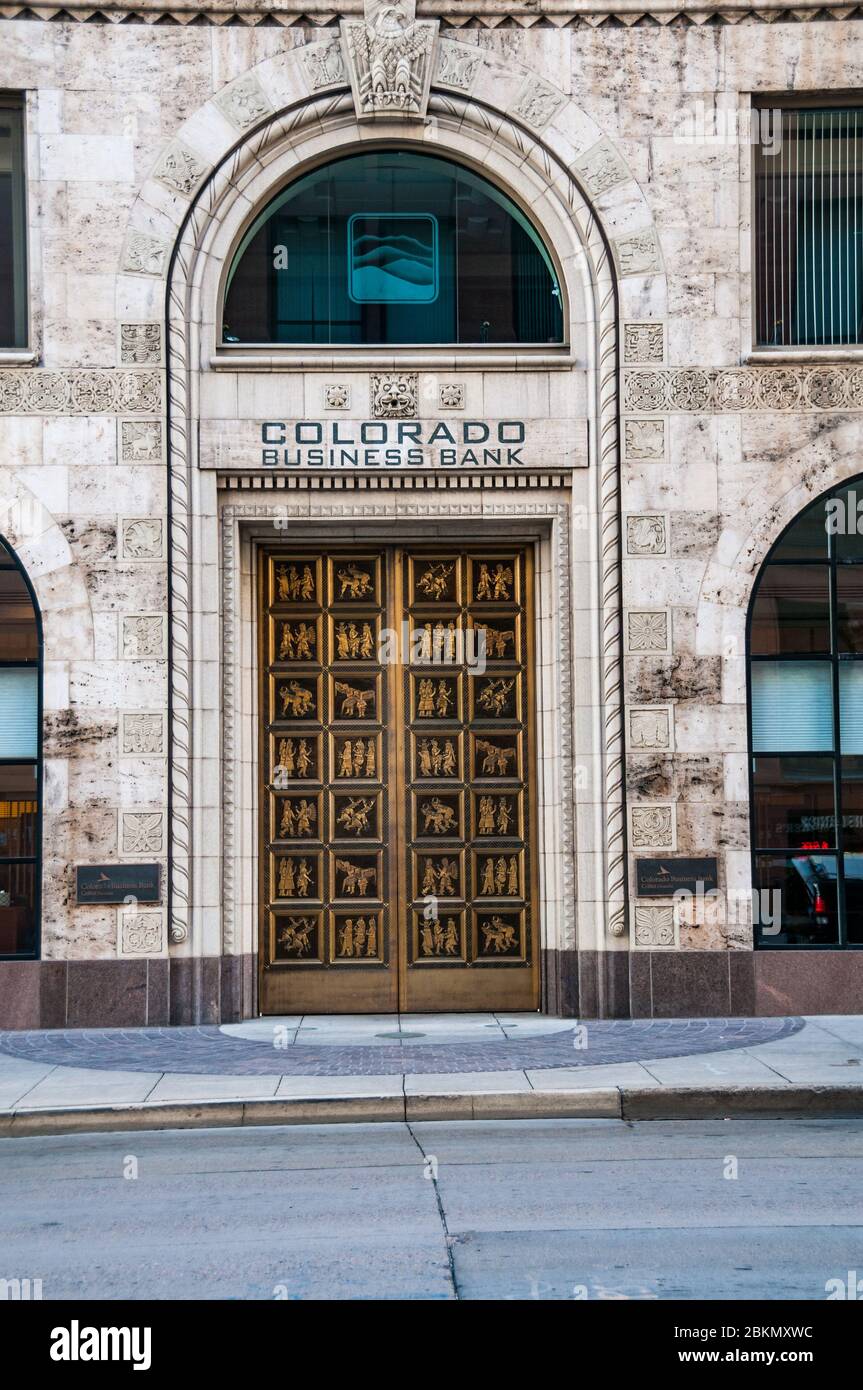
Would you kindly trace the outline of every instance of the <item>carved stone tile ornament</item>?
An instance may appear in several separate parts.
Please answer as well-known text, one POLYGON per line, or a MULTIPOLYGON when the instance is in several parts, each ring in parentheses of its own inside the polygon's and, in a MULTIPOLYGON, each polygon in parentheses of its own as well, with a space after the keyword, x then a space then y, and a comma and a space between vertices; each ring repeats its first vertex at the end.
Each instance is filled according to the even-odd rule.
POLYGON ((642 751, 662 749, 671 749, 671 709, 665 705, 653 708, 631 708, 629 712, 629 748, 634 751, 642 751))
POLYGON ((416 20, 416 0, 365 0, 363 21, 344 20, 342 24, 343 44, 358 119, 402 117, 424 119, 428 101, 434 45, 439 26, 438 20, 416 20))
POLYGON ((672 947, 675 943, 675 927, 674 910, 672 906, 655 906, 635 905, 634 910, 634 932, 636 944, 641 947, 672 947))
POLYGON ((668 805, 636 805, 631 808, 631 842, 634 849, 651 848, 674 849, 675 842, 673 806, 668 805))
POLYGON ((632 234, 613 243, 617 259, 619 271, 622 276, 654 273, 660 271, 660 258, 655 234, 652 229, 632 234))
POLYGON ((858 411, 863 409, 863 368, 838 365, 819 367, 747 367, 720 369, 694 368, 624 371, 623 410, 634 412, 672 412, 713 414, 749 411, 858 411))
POLYGON ((436 83, 465 91, 469 90, 476 74, 483 60, 483 53, 474 46, 442 40, 439 45, 438 63, 434 79, 436 83))
POLYGON ((648 515, 629 516, 626 520, 626 546, 627 554, 637 556, 659 555, 666 553, 666 523, 663 515, 652 514, 648 515))
POLYGON ((151 956, 164 954, 166 948, 164 922, 161 912, 142 912, 138 913, 122 910, 118 914, 118 954, 122 956, 151 956))
POLYGON ((120 364, 126 366, 159 365, 161 361, 162 339, 162 325, 153 321, 142 323, 120 323, 120 364))
POLYGON ((149 414, 157 413, 163 404, 160 372, 86 371, 59 372, 28 369, 12 369, 0 372, 0 414, 43 414, 83 415, 139 412, 149 414))
POLYGON ((158 755, 164 753, 164 715, 159 712, 150 713, 124 712, 121 717, 121 734, 120 749, 122 755, 158 755))
POLYGON ((541 80, 535 76, 530 76, 518 96, 512 110, 513 115, 535 128, 540 129, 549 123, 567 100, 564 94, 557 88, 541 80))
POLYGON ((239 130, 244 131, 272 113, 273 107, 255 76, 247 75, 225 88, 213 98, 214 103, 229 122, 239 130))
POLYGON ((344 83, 347 79, 342 53, 339 43, 335 41, 310 46, 307 51, 302 51, 301 56, 306 75, 313 90, 319 90, 326 87, 344 83))
POLYGON ((625 323, 624 328, 623 355, 625 364, 654 363, 662 363, 664 355, 664 331, 662 323, 625 323))
POLYGON ((161 278, 166 268, 169 247, 167 243, 160 239, 142 231, 131 231, 127 238, 122 265, 122 269, 128 273, 156 276, 161 278))
POLYGON ((624 438, 625 455, 628 459, 651 460, 664 460, 665 444, 665 425, 663 419, 634 419, 625 421, 624 438))
POLYGON ((163 555, 163 523, 161 517, 140 517, 123 520, 121 525, 122 553, 124 558, 134 560, 146 560, 161 559, 163 555))
POLYGON ((658 652, 667 652, 669 645, 668 613, 664 610, 658 611, 630 611, 627 615, 627 650, 631 653, 658 652))
POLYGON ((463 383, 441 383, 439 387, 439 404, 441 409, 465 409, 465 387, 463 383))
POLYGON ((122 643, 122 657, 129 659, 157 659, 165 656, 165 616, 161 614, 149 614, 145 615, 124 615, 121 621, 122 643))
POLYGON ((152 420, 145 421, 123 420, 120 424, 120 456, 122 462, 157 462, 161 460, 162 452, 162 426, 160 421, 152 420))
POLYGON ((164 842, 164 816, 162 811, 147 811, 145 812, 124 812, 121 816, 121 854, 143 855, 157 854, 162 851, 164 842))
POLYGON ((324 398, 325 408, 334 410, 349 409, 351 404, 351 386, 346 384, 330 384, 325 387, 324 398))
POLYGON ((191 194, 206 172, 206 165, 200 157, 181 143, 175 142, 165 151, 156 167, 155 177, 169 188, 187 197, 191 194))
POLYGON ((419 413, 418 394, 418 373, 403 372, 399 373, 372 374, 370 379, 371 393, 371 414, 373 419, 416 419, 419 413))
POLYGON ((601 140, 588 151, 576 164, 576 172, 590 193, 594 195, 600 195, 630 177, 629 172, 616 150, 608 140, 601 140))

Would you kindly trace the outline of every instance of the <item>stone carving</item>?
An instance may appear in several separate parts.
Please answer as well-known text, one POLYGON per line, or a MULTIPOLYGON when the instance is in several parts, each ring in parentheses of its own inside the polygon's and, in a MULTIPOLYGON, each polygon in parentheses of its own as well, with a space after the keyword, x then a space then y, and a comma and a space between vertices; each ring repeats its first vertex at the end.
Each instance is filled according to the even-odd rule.
POLYGON ((602 140, 592 147, 576 164, 576 169, 590 194, 600 195, 612 187, 630 177, 628 170, 612 145, 606 140, 602 140))
POLYGON ((833 368, 823 368, 812 371, 808 380, 808 393, 811 404, 821 409, 832 409, 841 408, 845 400, 844 389, 844 372, 833 368))
POLYGON ((441 409, 465 409, 465 387, 463 383, 441 383, 439 387, 439 404, 441 409))
POLYGON ((351 387, 346 384, 330 384, 325 387, 324 399, 325 409, 349 409, 351 402, 351 387))
POLYGON ((206 172, 206 166, 201 158, 185 146, 176 141, 167 149, 158 164, 154 176, 161 182, 176 192, 188 197, 206 172))
POLYGON ((399 116, 416 119, 425 119, 431 77, 433 49, 439 26, 439 21, 415 20, 416 0, 365 0, 363 21, 344 20, 342 24, 344 47, 356 112, 359 119, 399 116))
POLYGON ((654 371, 628 372, 624 376, 624 409, 635 411, 660 411, 668 408, 666 373, 654 371))
POLYGON ((164 617, 161 613, 148 615, 128 615, 122 617, 122 657, 129 659, 160 658, 164 656, 164 617))
POLYGON ((158 365, 161 361, 162 330, 160 323, 146 322, 144 323, 121 323, 120 328, 120 364, 126 366, 158 365))
POLYGON ((121 730, 121 754, 126 755, 143 755, 162 754, 164 750, 164 716, 160 713, 124 713, 122 717, 121 730))
POLYGON ((665 518, 661 515, 628 516, 626 526, 626 549, 630 556, 666 554, 666 531, 665 518))
POLYGON ((667 749, 671 746, 670 712, 666 707, 654 709, 631 709, 629 714, 630 722, 630 747, 634 750, 667 749))
POLYGON ((644 420, 629 420, 625 422, 624 435, 625 451, 626 457, 631 459, 660 460, 664 459, 664 420, 646 419, 644 420))
POLYGON ((78 415, 100 413, 138 412, 152 414, 160 411, 162 402, 161 378, 159 372, 125 372, 108 370, 57 372, 20 368, 0 372, 0 414, 51 414, 78 415))
POLYGON ((769 409, 777 411, 795 409, 799 404, 802 385, 799 372, 792 370, 780 369, 764 374, 760 379, 760 396, 762 404, 769 409))
POLYGON ((768 412, 798 410, 842 411, 863 409, 863 369, 840 366, 820 368, 768 367, 718 369, 684 368, 673 370, 632 370, 624 373, 624 410, 629 411, 719 413, 760 410, 768 412))
POLYGON ((119 919, 118 953, 123 956, 152 955, 162 955, 165 949, 163 916, 158 912, 120 912, 119 919))
POLYGON ((631 810, 632 848, 674 848, 673 808, 669 805, 634 805, 631 810))
POLYGON ((160 462, 162 453, 162 427, 160 421, 132 421, 122 420, 121 424, 120 437, 121 462, 160 462))
POLYGON ((664 332, 662 323, 626 323, 624 327, 624 364, 655 363, 662 363, 664 354, 664 332))
POLYGON ((346 82, 346 74, 340 46, 336 40, 331 42, 313 45, 300 55, 311 87, 315 90, 330 86, 346 82))
POLYGON ((513 116, 524 120, 528 124, 538 129, 548 124, 566 101, 565 95, 551 84, 542 81, 535 76, 531 76, 527 80, 512 109, 513 116))
POLYGON ((686 369, 672 375, 669 387, 669 395, 673 406, 689 411, 696 411, 704 409, 710 401, 712 388, 709 374, 699 369, 686 369))
POLYGON ((122 524, 122 552, 124 557, 135 560, 161 559, 163 554, 163 527, 161 518, 136 518, 124 520, 122 524))
POLYGON ((127 240, 122 265, 124 272, 161 277, 164 272, 166 265, 168 250, 167 244, 158 238, 142 231, 131 231, 127 240))
POLYGON ((213 98, 214 103, 227 120, 239 130, 245 130, 272 113, 273 107, 255 76, 247 75, 227 87, 213 98))
POLYGON ((627 616, 627 648, 630 653, 651 652, 665 652, 668 648, 668 614, 664 611, 645 611, 640 612, 629 612, 627 616))
POLYGON ((161 853, 163 847, 164 835, 163 813, 159 811, 127 812, 122 814, 121 846, 123 854, 145 855, 161 853))
POLYGON ((672 906, 656 906, 636 905, 634 910, 635 938, 637 945, 643 947, 669 947, 675 944, 675 932, 674 911, 672 906))
POLYGON ((465 44, 441 41, 439 48, 439 58, 435 79, 437 83, 463 90, 469 89, 483 60, 483 54, 473 46, 469 47, 465 44))
POLYGON ((715 394, 717 410, 740 410, 750 409, 754 404, 756 393, 756 380, 752 374, 745 370, 731 370, 720 373, 716 381, 715 394))
POLYGON ((371 389, 371 416, 376 419, 417 419, 419 414, 418 397, 418 374, 410 371, 400 373, 373 374, 370 381, 371 389))
POLYGON ((658 272, 660 268, 659 254, 654 231, 646 230, 620 239, 614 243, 620 275, 648 274, 658 272))

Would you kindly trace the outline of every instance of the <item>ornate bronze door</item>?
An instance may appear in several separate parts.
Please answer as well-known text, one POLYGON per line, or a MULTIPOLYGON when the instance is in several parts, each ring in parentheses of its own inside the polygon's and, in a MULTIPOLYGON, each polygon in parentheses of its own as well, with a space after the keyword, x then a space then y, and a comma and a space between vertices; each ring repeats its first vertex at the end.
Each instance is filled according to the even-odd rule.
POLYGON ((262 551, 260 568, 261 770, 261 1009, 262 1013, 436 1011, 537 1008, 538 988, 533 772, 532 556, 516 546, 444 551, 440 545, 317 552, 296 547, 262 551))

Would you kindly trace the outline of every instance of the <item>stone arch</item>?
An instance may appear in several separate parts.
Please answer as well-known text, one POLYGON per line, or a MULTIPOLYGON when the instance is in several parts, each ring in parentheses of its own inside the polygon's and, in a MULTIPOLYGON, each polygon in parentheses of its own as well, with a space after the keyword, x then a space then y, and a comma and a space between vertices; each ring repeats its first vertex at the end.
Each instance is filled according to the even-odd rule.
POLYGON ((34 591, 43 628, 46 668, 50 669, 50 663, 92 657, 94 649, 93 619, 89 593, 68 541, 60 525, 36 495, 12 470, 4 479, 4 495, 0 503, 0 534, 13 549, 34 591))
MULTIPOLYGON (((440 39, 442 61, 432 86, 426 123, 394 121, 370 128, 357 123, 337 40, 330 38, 268 59, 217 93, 184 124, 161 155, 132 208, 118 283, 118 318, 166 318, 167 342, 171 565, 171 769, 172 941, 185 941, 191 898, 192 728, 192 558, 195 542, 194 418, 197 374, 205 359, 214 306, 203 290, 213 262, 226 253, 217 232, 226 207, 250 216, 279 158, 310 159, 348 134, 352 142, 386 138, 443 152, 464 136, 481 155, 479 167, 509 191, 517 174, 541 191, 543 202, 536 224, 548 234, 544 213, 568 233, 567 284, 581 284, 582 342, 571 344, 572 362, 590 371, 595 475, 595 533, 591 540, 595 582, 601 732, 594 802, 606 908, 598 944, 605 945, 605 931, 622 946, 626 927, 621 631, 619 428, 619 322, 625 318, 662 318, 666 295, 658 238, 644 194, 615 147, 566 93, 515 63, 471 46, 440 39)), ((568 882, 564 892, 574 900, 575 884, 568 882)))

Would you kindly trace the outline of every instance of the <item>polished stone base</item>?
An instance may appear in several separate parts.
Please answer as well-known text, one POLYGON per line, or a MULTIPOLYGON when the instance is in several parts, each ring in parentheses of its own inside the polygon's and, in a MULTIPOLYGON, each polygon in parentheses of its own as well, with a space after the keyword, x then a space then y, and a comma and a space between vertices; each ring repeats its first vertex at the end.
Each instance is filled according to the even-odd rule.
MULTIPOLYGON (((735 1017, 859 1013, 863 1007, 863 951, 682 951, 544 952, 542 1011, 560 1017, 605 1018, 735 1017)), ((0 1029, 117 1028, 229 1023, 256 1016, 256 960, 249 956, 101 961, 0 962, 0 1029)))

